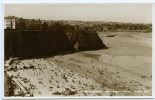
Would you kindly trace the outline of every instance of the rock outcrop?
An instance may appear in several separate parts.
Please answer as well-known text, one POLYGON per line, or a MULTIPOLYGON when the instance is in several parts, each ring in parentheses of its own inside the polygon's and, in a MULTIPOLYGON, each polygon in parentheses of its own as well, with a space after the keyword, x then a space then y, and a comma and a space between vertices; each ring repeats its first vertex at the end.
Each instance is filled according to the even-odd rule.
POLYGON ((105 46, 102 41, 99 37, 98 34, 93 31, 86 30, 88 31, 82 30, 72 30, 71 32, 71 30, 67 32, 68 39, 69 39, 73 46, 74 45, 78 44, 78 45, 77 49, 82 51, 85 50, 94 50, 99 49, 105 47, 105 46))
POLYGON ((69 51, 73 52, 76 50, 92 50, 99 49, 105 47, 105 46, 100 38, 99 38, 97 33, 91 31, 77 30, 69 30, 67 31, 63 29, 59 30, 60 29, 50 29, 48 30, 40 31, 28 30, 30 31, 24 30, 5 30, 4 33, 4 45, 5 51, 4 49, 5 55, 5 59, 7 59, 10 57, 14 57, 31 58, 31 57, 39 55, 39 56, 44 55, 55 55, 62 52, 69 51))

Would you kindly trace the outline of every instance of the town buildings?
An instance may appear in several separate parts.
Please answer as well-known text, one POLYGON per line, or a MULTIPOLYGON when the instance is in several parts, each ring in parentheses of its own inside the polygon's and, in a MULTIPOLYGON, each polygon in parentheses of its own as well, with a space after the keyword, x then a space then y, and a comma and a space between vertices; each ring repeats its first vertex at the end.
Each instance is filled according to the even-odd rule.
POLYGON ((76 20, 78 21, 72 20, 56 20, 58 21, 50 20, 33 19, 28 19, 20 18, 13 16, 9 16, 4 18, 4 29, 8 29, 25 30, 44 30, 53 28, 57 26, 59 22, 60 27, 61 26, 63 26, 68 27, 65 29, 69 29, 70 27, 70 26, 75 29, 80 29, 96 31, 100 31, 115 30, 143 30, 147 30, 151 31, 152 29, 152 24, 136 23, 137 24, 130 23, 114 22, 97 21, 82 21, 76 20))
POLYGON ((4 29, 11 29, 11 22, 12 20, 6 17, 5 16, 4 25, 4 29))
POLYGON ((4 22, 4 29, 15 29, 15 25, 16 17, 14 16, 7 16, 9 17, 5 17, 4 22))

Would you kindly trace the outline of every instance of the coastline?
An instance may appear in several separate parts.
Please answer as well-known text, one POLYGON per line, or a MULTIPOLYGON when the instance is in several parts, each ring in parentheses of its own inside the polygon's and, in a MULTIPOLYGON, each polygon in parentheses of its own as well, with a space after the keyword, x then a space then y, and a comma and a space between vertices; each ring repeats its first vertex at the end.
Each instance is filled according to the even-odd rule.
MULTIPOLYGON (((141 45, 139 41, 139 40, 139 39, 131 37, 130 35, 136 33, 122 33, 118 32, 120 33, 110 33, 111 34, 117 34, 117 36, 115 37, 106 37, 109 33, 102 34, 99 34, 100 37, 109 48, 110 49, 103 49, 91 51, 87 51, 77 52, 73 53, 73 54, 59 55, 49 58, 43 59, 45 60, 45 64, 49 64, 46 62, 53 62, 57 65, 61 66, 60 70, 64 69, 72 71, 77 73, 78 75, 83 76, 87 79, 92 80, 92 84, 96 84, 98 88, 97 87, 95 91, 101 91, 100 88, 101 83, 104 83, 104 86, 102 96, 116 96, 120 95, 125 96, 151 96, 152 94, 152 53, 152 49, 148 48, 147 44, 142 43, 141 45), (102 76, 100 72, 102 69, 103 71, 102 76), (119 83, 119 86, 114 84, 119 83), (127 92, 120 92, 122 91, 129 91, 127 92), (109 91, 114 91, 112 92, 107 92, 109 91)), ((46 89, 45 91, 46 87, 42 96, 55 96, 50 94, 46 94, 46 89)), ((23 60, 23 62, 27 63, 32 62, 32 60, 23 60)), ((78 90, 82 92, 78 92, 80 96, 84 96, 84 95, 81 90, 78 90)), ((30 72, 26 72, 22 75, 26 76, 31 73, 30 72)), ((90 94, 86 94, 92 96, 98 94, 94 92, 94 93, 90 94)), ((45 69, 47 70, 42 70, 47 73, 49 69, 45 69)), ((36 64, 40 62, 36 59, 36 64)), ((140 41, 148 41, 144 39, 145 40, 140 40, 140 41)), ((33 81, 34 84, 38 81, 33 81)), ((89 89, 87 90, 82 90, 84 91, 89 91, 89 89)), ((47 74, 49 76, 53 74, 47 74)), ((38 94, 34 96, 39 96, 39 94, 38 94)), ((48 80, 48 78, 46 75, 47 79, 45 79, 48 80)), ((39 92, 42 89, 40 88, 39 92)), ((73 96, 77 96, 79 95, 75 95, 73 96)), ((58 80, 58 77, 57 79, 54 80, 58 80)), ((77 86, 76 83, 75 86, 77 86)), ((45 82, 47 85, 46 81, 45 82)))

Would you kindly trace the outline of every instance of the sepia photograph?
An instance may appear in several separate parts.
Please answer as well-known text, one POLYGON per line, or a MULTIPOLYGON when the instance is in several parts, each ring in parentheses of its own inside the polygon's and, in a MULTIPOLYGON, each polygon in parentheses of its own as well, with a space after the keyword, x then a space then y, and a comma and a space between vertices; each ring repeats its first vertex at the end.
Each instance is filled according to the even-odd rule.
POLYGON ((30 97, 34 98, 37 97, 42 98, 46 97, 51 98, 87 98, 91 97, 100 98, 113 98, 117 97, 121 98, 136 97, 144 98, 145 97, 153 97, 152 82, 152 3, 3 3, 3 17, 4 51, 3 81, 4 86, 3 97, 12 98, 16 99, 18 97, 23 98, 30 97))

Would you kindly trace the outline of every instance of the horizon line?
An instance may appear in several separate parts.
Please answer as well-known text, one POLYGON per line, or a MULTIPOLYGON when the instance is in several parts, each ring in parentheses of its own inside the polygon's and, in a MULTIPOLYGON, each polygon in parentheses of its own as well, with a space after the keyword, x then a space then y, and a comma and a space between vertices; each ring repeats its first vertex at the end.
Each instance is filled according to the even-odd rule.
POLYGON ((98 20, 94 21, 96 20, 82 20, 76 19, 78 20, 74 19, 47 19, 33 18, 28 18, 20 17, 13 15, 7 15, 9 16, 4 16, 4 18, 10 16, 14 16, 19 18, 28 19, 36 19, 45 20, 49 20, 62 21, 79 21, 88 22, 86 21, 93 22, 113 22, 124 23, 128 23, 141 24, 152 24, 152 22, 148 23, 150 22, 146 23, 142 22, 137 23, 139 22, 129 22, 115 21, 110 21, 98 20))

